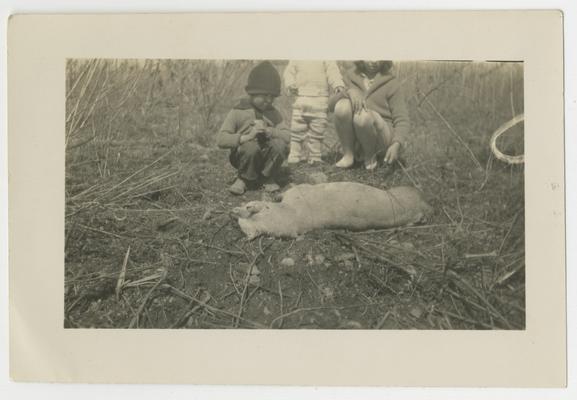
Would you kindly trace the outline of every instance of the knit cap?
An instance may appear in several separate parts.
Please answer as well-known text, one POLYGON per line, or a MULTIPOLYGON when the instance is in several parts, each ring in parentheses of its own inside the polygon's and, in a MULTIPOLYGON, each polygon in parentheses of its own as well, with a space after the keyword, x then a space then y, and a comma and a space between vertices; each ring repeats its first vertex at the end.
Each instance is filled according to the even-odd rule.
POLYGON ((281 91, 281 79, 279 74, 275 67, 268 61, 263 61, 254 67, 249 74, 247 85, 245 89, 248 94, 269 94, 275 96, 279 96, 281 91))

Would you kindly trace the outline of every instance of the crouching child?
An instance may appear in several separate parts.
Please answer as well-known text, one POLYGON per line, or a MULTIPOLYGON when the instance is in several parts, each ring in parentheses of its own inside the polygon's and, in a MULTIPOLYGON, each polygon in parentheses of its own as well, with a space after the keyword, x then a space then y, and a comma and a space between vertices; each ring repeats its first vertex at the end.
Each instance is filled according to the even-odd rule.
POLYGON ((288 127, 284 123, 280 113, 273 105, 273 100, 281 94, 281 79, 279 73, 270 62, 265 61, 260 63, 251 70, 245 90, 249 97, 241 99, 228 114, 217 136, 217 147, 231 149, 229 158, 231 165, 238 170, 237 178, 228 191, 236 195, 241 195, 250 187, 256 187, 261 183, 265 191, 272 192, 280 189, 276 179, 281 166, 288 156, 291 133, 288 127))

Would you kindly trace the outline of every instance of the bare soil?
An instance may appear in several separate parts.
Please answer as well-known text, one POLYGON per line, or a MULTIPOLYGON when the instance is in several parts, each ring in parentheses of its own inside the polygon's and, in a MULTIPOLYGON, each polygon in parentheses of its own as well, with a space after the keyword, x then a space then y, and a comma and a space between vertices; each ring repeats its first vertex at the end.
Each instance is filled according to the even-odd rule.
MULTIPOLYGON (((370 174, 360 167, 342 171, 333 166, 338 157, 333 130, 327 134, 324 165, 312 167, 305 164, 283 169, 282 184, 307 182, 312 172, 323 172, 330 181, 355 181, 381 188, 403 185, 418 185, 436 212, 426 225, 365 232, 315 231, 293 240, 264 237, 248 242, 228 211, 244 202, 263 198, 263 192, 257 189, 235 198, 225 190, 235 177, 226 152, 184 137, 170 138, 146 134, 106 142, 109 177, 98 170, 102 166, 96 153, 81 148, 67 163, 66 255, 65 264, 65 328, 145 328, 406 329, 524 329, 525 323, 523 166, 509 166, 491 159, 485 140, 474 151, 482 165, 480 169, 434 113, 413 103, 413 144, 406 150, 406 168, 380 167, 370 174)), ((519 150, 519 140, 514 137, 505 149, 519 150)))

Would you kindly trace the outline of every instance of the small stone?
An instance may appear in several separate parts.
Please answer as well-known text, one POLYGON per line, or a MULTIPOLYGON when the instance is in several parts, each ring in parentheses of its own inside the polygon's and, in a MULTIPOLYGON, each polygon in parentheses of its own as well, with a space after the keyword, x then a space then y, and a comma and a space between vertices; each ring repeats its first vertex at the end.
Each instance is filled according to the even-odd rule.
POLYGON ((403 268, 405 272, 407 272, 413 279, 417 276, 417 272, 416 268, 412 265, 405 265, 403 268))
POLYGON ((335 261, 342 261, 351 260, 355 258, 355 254, 353 253, 344 253, 334 257, 335 261))
POLYGON ((209 156, 207 154, 203 154, 199 157, 200 161, 205 161, 203 162, 209 161, 209 156))
POLYGON ((261 195, 261 201, 268 202, 272 202, 273 200, 270 192, 263 191, 261 195))
POLYGON ((260 277, 257 275, 251 274, 250 278, 249 279, 249 283, 255 285, 259 285, 260 283, 260 277))
POLYGON ((293 267, 295 264, 295 260, 289 257, 285 257, 280 263, 281 266, 286 267, 293 267))
POLYGON ((319 254, 314 257, 314 261, 316 265, 320 265, 324 263, 325 259, 325 257, 324 256, 319 254))
POLYGON ((205 212, 202 217, 202 220, 206 221, 211 219, 212 217, 213 210, 212 208, 208 208, 205 212))
POLYGON ((333 299, 335 294, 333 289, 329 287, 325 287, 321 288, 321 293, 322 297, 326 300, 331 300, 333 299))
POLYGON ((314 172, 307 175, 307 181, 312 184, 317 184, 324 183, 328 182, 328 178, 327 175, 321 172, 314 172))
POLYGON ((359 322, 352 320, 346 320, 348 321, 343 321, 339 326, 340 329, 362 329, 363 327, 359 322))
POLYGON ((414 318, 419 319, 423 314, 423 310, 422 308, 418 306, 415 306, 411 308, 410 313, 414 318))
POLYGON ((248 274, 250 270, 251 275, 257 275, 261 274, 256 265, 252 265, 252 269, 250 264, 246 263, 239 263, 237 267, 237 270, 245 274, 248 274))
POLYGON ((400 246, 407 250, 414 250, 415 248, 415 246, 410 242, 402 242, 400 246))

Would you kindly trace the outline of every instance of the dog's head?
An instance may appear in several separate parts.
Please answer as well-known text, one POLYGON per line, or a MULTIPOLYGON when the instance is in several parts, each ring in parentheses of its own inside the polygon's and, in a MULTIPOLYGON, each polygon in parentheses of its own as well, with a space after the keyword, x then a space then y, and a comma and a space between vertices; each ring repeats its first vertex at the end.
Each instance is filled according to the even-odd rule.
POLYGON ((285 237, 296 237, 297 231, 293 222, 294 212, 288 211, 286 206, 281 203, 275 203, 259 201, 252 201, 239 207, 234 208, 231 212, 231 216, 238 218, 238 224, 249 240, 251 240, 263 234, 270 234, 274 236, 285 237))
POLYGON ((237 218, 245 218, 243 219, 249 218, 253 215, 258 213, 264 209, 269 207, 264 202, 260 201, 251 201, 239 207, 232 208, 231 215, 237 218))

